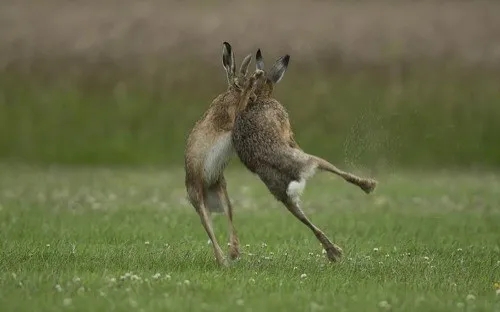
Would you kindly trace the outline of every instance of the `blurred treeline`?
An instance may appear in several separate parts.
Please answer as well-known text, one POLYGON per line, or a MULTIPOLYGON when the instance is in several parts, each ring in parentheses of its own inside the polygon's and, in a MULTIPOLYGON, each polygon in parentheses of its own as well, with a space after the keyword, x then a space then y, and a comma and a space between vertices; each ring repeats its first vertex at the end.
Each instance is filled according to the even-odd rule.
POLYGON ((245 55, 262 47, 267 67, 284 52, 292 55, 288 72, 274 94, 289 110, 297 140, 305 150, 322 156, 334 162, 360 167, 396 166, 415 167, 500 166, 500 39, 499 4, 479 1, 474 4, 423 4, 361 3, 350 5, 343 3, 290 1, 284 11, 278 3, 264 13, 242 2, 227 4, 220 0, 204 6, 167 1, 123 2, 129 5, 112 2, 75 2, 63 5, 60 0, 50 0, 43 6, 27 1, 2 4, 0 39, 0 160, 42 163, 152 165, 181 165, 186 134, 214 97, 227 86, 220 58, 222 40, 233 43, 238 64, 245 55), (241 14, 237 16, 225 14, 237 10, 239 5, 241 14), (271 18, 276 11, 283 11, 279 17, 271 18), (300 22, 294 16, 303 16, 300 22))

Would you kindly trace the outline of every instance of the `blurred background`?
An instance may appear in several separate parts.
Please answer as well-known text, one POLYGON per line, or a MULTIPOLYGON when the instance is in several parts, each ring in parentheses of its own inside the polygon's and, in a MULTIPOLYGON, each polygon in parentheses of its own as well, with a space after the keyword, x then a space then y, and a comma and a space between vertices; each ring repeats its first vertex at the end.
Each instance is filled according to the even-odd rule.
POLYGON ((60 0, 2 0, 0 4, 0 161, 43 164, 182 166, 185 139, 190 129, 216 96, 227 87, 221 60, 222 41, 229 41, 234 48, 238 67, 244 56, 261 47, 267 67, 286 52, 292 56, 286 76, 276 88, 275 97, 287 107, 298 143, 306 150, 341 165, 370 170, 453 168, 494 168, 500 166, 500 1, 312 1, 286 0, 262 1, 85 0, 64 1, 60 0))

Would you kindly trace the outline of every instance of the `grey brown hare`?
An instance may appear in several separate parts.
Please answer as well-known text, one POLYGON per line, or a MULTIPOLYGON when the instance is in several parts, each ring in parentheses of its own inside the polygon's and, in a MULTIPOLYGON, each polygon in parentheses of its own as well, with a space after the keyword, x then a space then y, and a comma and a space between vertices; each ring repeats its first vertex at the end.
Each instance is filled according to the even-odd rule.
POLYGON ((228 216, 230 247, 229 253, 232 260, 240 255, 238 237, 232 222, 233 211, 227 190, 225 177, 223 173, 231 157, 235 154, 232 146, 231 133, 236 115, 240 107, 244 107, 251 96, 256 97, 253 93, 257 80, 264 72, 256 71, 252 76, 247 77, 248 68, 251 61, 252 55, 247 55, 243 60, 237 73, 236 68, 234 53, 230 44, 224 41, 222 53, 222 63, 227 75, 227 90, 216 97, 203 115, 196 123, 188 136, 185 152, 185 184, 189 200, 199 215, 203 226, 211 240, 217 262, 222 265, 227 265, 226 260, 214 234, 210 213, 224 213, 228 216))
MULTIPOLYGON (((283 77, 289 63, 290 56, 286 55, 276 60, 273 66, 258 80, 255 92, 256 99, 248 103, 246 107, 237 115, 233 130, 233 145, 239 158, 246 168, 259 177, 278 201, 282 202, 294 216, 311 229, 326 251, 329 260, 334 261, 341 257, 342 249, 331 242, 326 235, 307 218, 300 206, 300 197, 305 187, 307 179, 313 176, 317 169, 330 172, 361 188, 364 192, 369 193, 373 191, 377 184, 376 180, 359 177, 341 170, 322 158, 304 152, 297 143, 294 138, 287 111, 281 103, 273 98, 273 91, 275 86, 283 77)), ((264 64, 260 48, 256 54, 256 70, 264 70, 264 64)))

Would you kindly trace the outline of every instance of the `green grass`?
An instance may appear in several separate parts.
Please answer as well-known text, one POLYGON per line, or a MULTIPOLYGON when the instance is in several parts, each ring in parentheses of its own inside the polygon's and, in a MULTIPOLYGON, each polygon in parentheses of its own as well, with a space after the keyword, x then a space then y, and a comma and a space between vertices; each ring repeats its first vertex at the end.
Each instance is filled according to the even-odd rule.
MULTIPOLYGON (((208 239, 194 211, 185 200, 182 170, 58 168, 46 169, 3 164, 0 168, 0 304, 3 311, 231 311, 239 309, 247 311, 375 311, 391 309, 395 311, 500 311, 500 298, 492 286, 500 277, 500 176, 490 173, 422 173, 400 172, 377 176, 381 185, 370 197, 338 178, 320 173, 310 181, 303 198, 304 209, 313 222, 345 250, 343 262, 335 264, 328 263, 318 242, 310 231, 273 199, 256 177, 237 168, 228 171, 229 191, 236 210, 235 220, 243 251, 242 258, 225 269, 216 266, 208 239)), ((218 215, 214 220, 220 243, 225 246, 227 239, 226 220, 218 215)))

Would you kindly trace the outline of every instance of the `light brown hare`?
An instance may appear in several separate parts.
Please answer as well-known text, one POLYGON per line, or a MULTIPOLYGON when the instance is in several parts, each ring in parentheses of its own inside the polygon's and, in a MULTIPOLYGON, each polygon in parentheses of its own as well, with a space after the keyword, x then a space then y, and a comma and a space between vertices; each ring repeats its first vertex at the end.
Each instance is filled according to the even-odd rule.
POLYGON ((199 215, 203 226, 211 240, 217 262, 222 265, 228 264, 217 241, 212 226, 211 213, 223 213, 226 209, 229 225, 230 245, 229 255, 233 260, 240 255, 238 238, 232 220, 232 206, 227 191, 225 178, 223 172, 234 153, 231 137, 231 133, 236 115, 240 106, 244 107, 251 96, 255 97, 254 92, 257 80, 264 73, 258 70, 250 78, 246 77, 252 54, 245 57, 237 74, 234 55, 230 43, 223 42, 222 62, 227 74, 228 87, 226 91, 215 98, 203 116, 195 124, 188 137, 185 152, 185 184, 189 200, 199 215))
MULTIPOLYGON (((274 87, 282 78, 289 64, 290 56, 286 55, 277 60, 271 69, 262 76, 257 83, 255 94, 257 98, 253 101, 248 102, 247 106, 237 115, 233 131, 233 145, 240 160, 248 169, 259 177, 278 201, 282 202, 292 214, 313 231, 325 250, 330 261, 340 260, 342 253, 342 249, 331 242, 325 234, 308 219, 300 207, 300 197, 305 187, 306 180, 314 174, 316 169, 333 173, 340 176, 347 181, 358 186, 366 193, 372 192, 378 183, 374 180, 359 177, 341 170, 322 158, 304 152, 295 141, 286 109, 277 100, 272 97, 274 87)), ((264 71, 264 65, 260 48, 256 54, 256 68, 264 71)))

